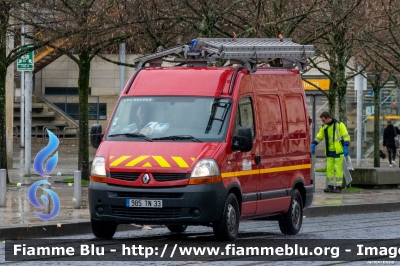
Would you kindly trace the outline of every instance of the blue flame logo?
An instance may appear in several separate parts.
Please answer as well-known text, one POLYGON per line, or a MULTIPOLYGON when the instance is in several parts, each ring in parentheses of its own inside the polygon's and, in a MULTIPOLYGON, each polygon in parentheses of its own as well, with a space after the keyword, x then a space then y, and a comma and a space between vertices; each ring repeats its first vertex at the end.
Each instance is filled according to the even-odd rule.
MULTIPOLYGON (((33 212, 41 219, 44 220, 49 220, 55 217, 58 213, 60 209, 60 202, 58 196, 55 192, 50 189, 45 188, 41 188, 49 194, 54 204, 53 209, 53 211, 49 214, 42 214, 36 211, 33 212)), ((50 185, 49 181, 44 180, 40 180, 31 185, 28 191, 28 196, 31 203, 31 204, 37 208, 43 209, 44 208, 38 201, 36 197, 36 192, 39 186, 43 184, 46 185, 50 185)), ((49 204, 49 200, 48 199, 45 195, 41 195, 41 199, 45 204, 49 204)))
MULTIPOLYGON (((57 148, 59 144, 59 140, 51 131, 47 130, 49 137, 49 142, 47 146, 40 151, 39 151, 34 160, 34 168, 35 172, 43 177, 48 177, 51 172, 53 171, 57 164, 58 160, 58 151, 52 157, 48 159, 45 165, 45 170, 43 165, 46 158, 52 154, 57 148)), ((58 213, 60 209, 60 203, 58 195, 50 189, 42 188, 42 189, 49 194, 53 202, 53 211, 49 214, 42 214, 36 211, 34 211, 39 218, 43 220, 49 220, 55 217, 58 213)), ((36 191, 40 185, 51 185, 47 180, 41 180, 36 182, 29 188, 28 193, 28 197, 32 205, 37 208, 44 209, 44 207, 39 202, 36 197, 36 191)), ((41 195, 41 199, 45 204, 49 204, 49 199, 45 195, 41 195)))
POLYGON ((47 132, 49 136, 49 142, 47 146, 40 151, 39 151, 34 160, 34 169, 36 173, 44 177, 47 177, 54 169, 57 164, 58 160, 58 152, 56 152, 54 156, 48 159, 48 160, 45 167, 46 169, 46 173, 44 172, 43 165, 44 162, 47 157, 56 150, 59 144, 59 140, 58 139, 51 131, 47 130, 47 132))

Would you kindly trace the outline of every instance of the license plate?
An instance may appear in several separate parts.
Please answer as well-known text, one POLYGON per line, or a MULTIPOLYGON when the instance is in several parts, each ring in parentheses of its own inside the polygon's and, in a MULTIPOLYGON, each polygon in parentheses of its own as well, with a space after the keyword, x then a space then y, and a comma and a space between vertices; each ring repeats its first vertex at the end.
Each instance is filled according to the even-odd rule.
POLYGON ((135 199, 126 199, 126 207, 134 207, 153 208, 161 208, 163 207, 162 200, 153 200, 135 199))

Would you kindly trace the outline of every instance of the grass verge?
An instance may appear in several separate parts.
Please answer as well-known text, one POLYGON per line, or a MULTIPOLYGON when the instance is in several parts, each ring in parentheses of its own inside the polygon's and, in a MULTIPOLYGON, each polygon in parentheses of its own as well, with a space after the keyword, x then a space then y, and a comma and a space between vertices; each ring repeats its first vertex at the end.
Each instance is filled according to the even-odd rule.
POLYGON ((350 193, 362 192, 364 189, 362 188, 352 186, 352 187, 345 188, 343 191, 343 192, 350 193))
MULTIPOLYGON (((70 183, 74 183, 74 178, 67 178, 63 179, 63 182, 70 183)), ((81 179, 81 184, 83 185, 87 185, 91 182, 89 180, 85 180, 81 179)))

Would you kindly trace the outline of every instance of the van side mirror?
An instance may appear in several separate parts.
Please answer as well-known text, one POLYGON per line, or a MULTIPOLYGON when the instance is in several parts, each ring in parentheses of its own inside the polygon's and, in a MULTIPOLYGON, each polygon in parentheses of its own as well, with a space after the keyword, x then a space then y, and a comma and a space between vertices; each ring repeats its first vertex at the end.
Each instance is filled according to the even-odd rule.
POLYGON ((238 135, 234 135, 233 137, 232 150, 235 151, 247 152, 252 150, 253 144, 253 140, 252 133, 250 127, 249 127, 244 126, 240 127, 238 131, 238 135))
POLYGON ((103 127, 99 124, 93 124, 90 131, 90 140, 92 147, 97 149, 100 144, 103 137, 102 128, 103 127))

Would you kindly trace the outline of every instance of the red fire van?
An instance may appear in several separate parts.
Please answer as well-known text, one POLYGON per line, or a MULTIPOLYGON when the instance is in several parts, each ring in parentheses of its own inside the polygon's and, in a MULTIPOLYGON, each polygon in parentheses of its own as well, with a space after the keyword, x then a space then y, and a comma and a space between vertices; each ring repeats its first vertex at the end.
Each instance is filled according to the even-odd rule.
POLYGON ((117 225, 125 223, 166 225, 171 232, 184 232, 188 225, 212 226, 215 234, 219 239, 232 240, 237 237, 240 218, 251 219, 270 217, 279 221, 280 230, 285 234, 297 234, 301 229, 304 208, 310 207, 313 199, 314 185, 311 178, 310 129, 304 91, 299 70, 286 67, 268 67, 255 69, 254 63, 247 67, 220 67, 201 65, 201 59, 207 56, 198 46, 191 47, 200 54, 185 66, 177 67, 152 66, 154 57, 149 57, 141 63, 150 63, 150 67, 141 68, 134 74, 121 95, 108 125, 103 133, 100 125, 93 125, 91 131, 91 143, 97 150, 91 169, 91 180, 89 188, 89 201, 92 229, 95 236, 101 238, 110 238, 114 235, 117 225))

